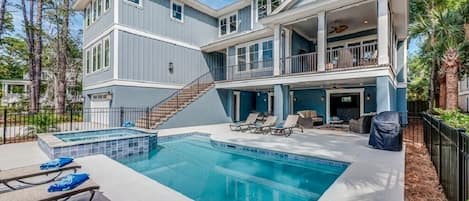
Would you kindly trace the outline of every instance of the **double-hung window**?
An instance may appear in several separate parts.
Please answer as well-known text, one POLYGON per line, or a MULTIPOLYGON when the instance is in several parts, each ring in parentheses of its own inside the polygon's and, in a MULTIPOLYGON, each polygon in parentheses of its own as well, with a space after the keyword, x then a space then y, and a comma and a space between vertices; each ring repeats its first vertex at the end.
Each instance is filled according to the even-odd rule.
POLYGON ((273 67, 273 42, 274 41, 270 40, 262 43, 262 54, 263 66, 264 68, 269 67, 273 67))
POLYGON ((181 22, 185 21, 184 20, 184 4, 175 1, 171 1, 171 19, 181 22))
POLYGON ((90 50, 87 50, 86 53, 86 73, 90 73, 91 71, 91 55, 90 50))
POLYGON ((256 7, 257 5, 257 18, 258 20, 263 18, 269 15, 279 7, 284 0, 257 0, 256 7))
POLYGON ((101 69, 103 65, 102 50, 102 43, 99 43, 97 46, 97 60, 98 64, 97 66, 97 70, 100 70, 101 69))
POLYGON ((110 0, 104 0, 104 11, 105 13, 108 9, 109 11, 110 5, 110 0))
POLYGON ((96 21, 96 20, 98 16, 97 17, 98 11, 97 0, 95 0, 92 2, 93 12, 93 20, 92 20, 93 22, 96 21))
POLYGON ((90 5, 86 8, 85 13, 85 19, 86 27, 88 27, 91 23, 91 7, 90 5))
POLYGON ((109 38, 106 38, 104 41, 104 68, 109 67, 110 65, 110 42, 109 38))
POLYGON ((102 4, 102 0, 96 0, 97 2, 98 10, 97 8, 98 12, 97 17, 100 17, 102 13, 102 7, 103 9, 102 4))
POLYGON ((94 73, 97 69, 97 48, 95 45, 92 50, 92 70, 94 73))
POLYGON ((245 71, 246 69, 246 47, 242 47, 237 49, 237 57, 238 71, 245 71))
POLYGON ((250 45, 249 48, 249 55, 250 69, 258 69, 259 65, 259 44, 255 43, 257 44, 250 45))
POLYGON ((236 13, 230 15, 222 17, 219 20, 219 32, 220 36, 237 32, 238 28, 238 14, 236 13))

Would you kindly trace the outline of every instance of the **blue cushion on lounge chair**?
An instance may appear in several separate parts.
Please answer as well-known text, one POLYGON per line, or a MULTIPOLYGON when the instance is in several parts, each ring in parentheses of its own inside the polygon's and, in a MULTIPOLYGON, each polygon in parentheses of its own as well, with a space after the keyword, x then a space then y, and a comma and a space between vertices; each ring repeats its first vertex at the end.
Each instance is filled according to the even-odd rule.
POLYGON ((48 162, 41 164, 40 167, 41 170, 45 170, 49 169, 62 167, 72 162, 73 162, 73 158, 67 157, 60 157, 58 158, 57 158, 48 162))
POLYGON ((283 128, 284 123, 283 125, 283 123, 280 123, 276 125, 275 128, 283 128))
POLYGON ((49 192, 53 192, 70 190, 78 186, 83 183, 87 180, 89 179, 89 175, 85 173, 72 173, 74 174, 70 174, 62 178, 58 181, 55 183, 49 186, 48 191, 49 192))
POLYGON ((127 121, 123 123, 122 127, 128 128, 135 127, 135 123, 131 121, 127 121))

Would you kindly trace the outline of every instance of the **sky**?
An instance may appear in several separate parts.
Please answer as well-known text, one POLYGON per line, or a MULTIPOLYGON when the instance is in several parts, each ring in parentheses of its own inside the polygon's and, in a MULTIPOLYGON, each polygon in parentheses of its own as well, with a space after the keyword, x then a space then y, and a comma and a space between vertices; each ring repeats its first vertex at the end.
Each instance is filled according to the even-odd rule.
POLYGON ((198 0, 201 2, 205 4, 214 9, 219 9, 231 4, 237 1, 238 0, 198 0))

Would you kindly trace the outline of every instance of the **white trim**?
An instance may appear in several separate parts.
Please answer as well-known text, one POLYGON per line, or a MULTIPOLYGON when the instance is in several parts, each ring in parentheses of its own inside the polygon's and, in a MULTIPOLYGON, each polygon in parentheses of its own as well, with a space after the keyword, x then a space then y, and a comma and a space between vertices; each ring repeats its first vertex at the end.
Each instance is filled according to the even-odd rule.
POLYGON ((461 96, 465 95, 469 95, 469 91, 462 91, 464 92, 459 92, 458 95, 461 96))
POLYGON ((113 0, 113 6, 112 4, 114 11, 113 20, 114 24, 118 24, 119 18, 119 0, 113 0))
POLYGON ((234 118, 234 121, 240 121, 240 91, 233 91, 233 98, 236 98, 236 103, 235 108, 236 110, 234 118))
MULTIPOLYGON (((264 67, 265 66, 260 66, 259 65, 257 69, 254 69, 248 68, 248 64, 250 64, 251 63, 250 58, 250 46, 257 44, 258 46, 258 62, 264 61, 263 60, 263 54, 264 50, 263 47, 263 43, 271 41, 273 42, 273 38, 269 37, 268 38, 264 38, 262 39, 249 42, 235 46, 235 56, 234 54, 235 60, 235 64, 238 68, 236 71, 232 71, 236 73, 241 73, 253 71, 262 71, 264 67), (239 71, 238 55, 238 49, 240 48, 245 48, 246 50, 246 69, 243 71, 239 71)), ((274 52, 274 48, 272 46, 272 53, 274 52)))
POLYGON ((118 30, 114 30, 113 35, 114 35, 113 42, 113 77, 114 79, 118 79, 119 71, 119 36, 119 32, 118 30))
POLYGON ((321 82, 335 80, 342 80, 364 78, 375 78, 381 76, 386 76, 390 78, 394 79, 394 74, 391 69, 388 65, 387 67, 373 67, 367 68, 346 70, 334 72, 330 72, 310 73, 298 75, 284 76, 279 76, 236 81, 220 82, 216 82, 215 87, 218 88, 231 88, 233 89, 242 87, 263 86, 269 86, 277 84, 292 84, 299 83, 316 82, 321 86, 321 82))
POLYGON ((402 82, 398 82, 396 88, 407 88, 407 83, 402 82))
POLYGON ((114 26, 112 26, 110 27, 104 31, 98 36, 94 38, 94 39, 87 43, 83 45, 83 49, 89 48, 89 47, 94 45, 97 42, 107 35, 114 30, 114 26))
POLYGON ((97 83, 90 85, 84 87, 83 90, 88 90, 106 87, 115 86, 124 86, 135 87, 156 88, 177 89, 179 89, 183 88, 183 85, 173 84, 169 83, 149 82, 142 81, 128 80, 110 80, 99 83, 97 83))
POLYGON ((191 49, 201 51, 200 47, 184 42, 172 39, 162 36, 156 34, 150 33, 137 29, 122 25, 116 24, 115 24, 106 30, 100 35, 91 41, 84 45, 84 49, 88 47, 97 41, 98 41, 103 37, 108 34, 112 31, 124 31, 133 34, 157 40, 179 46, 191 49))
POLYGON ((352 88, 350 89, 338 89, 326 90, 326 123, 329 124, 330 119, 330 96, 331 94, 350 93, 359 93, 360 95, 360 115, 361 117, 364 113, 364 88, 352 88))
POLYGON ((177 22, 184 23, 184 4, 176 0, 171 0, 170 3, 170 19, 171 19, 177 22), (173 4, 174 4, 181 7, 181 19, 174 18, 173 13, 174 12, 173 9, 173 4))

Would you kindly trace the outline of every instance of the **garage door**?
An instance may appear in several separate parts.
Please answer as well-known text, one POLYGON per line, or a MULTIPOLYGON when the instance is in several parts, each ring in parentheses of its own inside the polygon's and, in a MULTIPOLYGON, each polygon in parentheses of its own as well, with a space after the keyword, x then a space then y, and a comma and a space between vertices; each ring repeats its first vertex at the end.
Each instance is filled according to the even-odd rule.
POLYGON ((108 99, 106 95, 92 95, 90 105, 91 110, 90 113, 90 119, 91 123, 98 125, 96 126, 108 127, 109 125, 110 100, 108 99))

